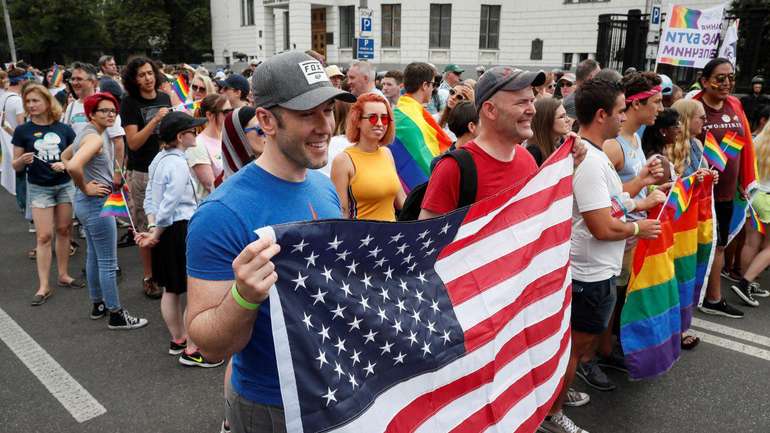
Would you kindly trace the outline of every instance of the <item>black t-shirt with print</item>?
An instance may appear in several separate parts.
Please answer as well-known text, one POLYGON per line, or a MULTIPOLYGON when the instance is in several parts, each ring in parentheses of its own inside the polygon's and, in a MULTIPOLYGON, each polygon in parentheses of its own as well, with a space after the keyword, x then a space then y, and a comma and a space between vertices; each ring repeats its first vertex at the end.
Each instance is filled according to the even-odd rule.
POLYGON ((56 186, 67 182, 71 179, 66 172, 56 172, 51 167, 52 163, 61 162, 61 153, 75 140, 75 133, 71 127, 57 121, 49 125, 39 125, 29 121, 15 128, 12 140, 13 145, 24 149, 24 153, 34 152, 36 157, 31 164, 26 166, 27 178, 29 183, 40 186, 56 186))
MULTIPOLYGON (((122 102, 120 112, 122 123, 124 128, 130 125, 137 125, 137 131, 142 130, 152 119, 161 108, 165 107, 170 108, 171 104, 170 96, 158 90, 156 98, 150 100, 139 97, 126 96, 122 102)), ((127 148, 127 169, 142 172, 147 172, 151 162, 159 150, 160 145, 157 126, 155 131, 139 149, 134 151, 127 148)))

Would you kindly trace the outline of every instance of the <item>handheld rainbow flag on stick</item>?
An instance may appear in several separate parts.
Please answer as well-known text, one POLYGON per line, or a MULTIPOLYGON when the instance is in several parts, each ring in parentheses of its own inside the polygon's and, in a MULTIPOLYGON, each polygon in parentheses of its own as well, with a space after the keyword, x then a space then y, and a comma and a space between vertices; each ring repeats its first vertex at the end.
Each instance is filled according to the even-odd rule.
POLYGON ((184 77, 180 74, 172 84, 173 89, 179 98, 183 102, 187 100, 189 95, 189 87, 184 77))
POLYGON ((664 207, 661 210, 656 219, 659 219, 665 207, 671 207, 674 211, 673 221, 678 220, 685 212, 689 206, 692 196, 694 179, 694 175, 686 177, 680 177, 672 187, 664 207))
POLYGON ((133 230, 136 233, 135 227, 129 211, 122 190, 120 190, 110 194, 110 195, 105 202, 99 216, 104 217, 112 216, 119 217, 128 217, 133 230))
POLYGON ((743 141, 734 130, 724 135, 722 140, 721 147, 726 155, 731 159, 737 159, 745 143, 743 141))
POLYGON ((63 71, 59 68, 58 64, 54 64, 53 69, 51 80, 51 85, 54 87, 60 87, 63 79, 63 71))
POLYGON ((766 231, 765 225, 759 218, 758 214, 749 201, 750 216, 750 220, 752 225, 760 234, 765 235, 766 231))
POLYGON ((173 108, 173 111, 194 111, 201 107, 200 106, 201 100, 197 100, 199 101, 193 101, 181 104, 178 105, 173 108))
POLYGON ((715 168, 720 171, 724 171, 728 158, 724 151, 720 147, 717 143, 716 140, 711 132, 707 132, 704 143, 703 157, 715 168))

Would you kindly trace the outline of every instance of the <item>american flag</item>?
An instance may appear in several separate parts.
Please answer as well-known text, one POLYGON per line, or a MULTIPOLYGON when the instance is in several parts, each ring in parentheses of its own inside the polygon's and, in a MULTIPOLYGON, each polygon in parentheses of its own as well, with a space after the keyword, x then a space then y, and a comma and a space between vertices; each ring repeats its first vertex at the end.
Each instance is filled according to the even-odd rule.
POLYGON ((433 220, 397 223, 339 220, 269 226, 256 231, 262 237, 274 237, 283 249, 274 261, 280 279, 270 291, 270 309, 286 422, 288 432, 533 432, 539 426, 560 390, 569 357, 571 284, 569 263, 572 205, 572 145, 563 145, 532 178, 493 197, 433 220))

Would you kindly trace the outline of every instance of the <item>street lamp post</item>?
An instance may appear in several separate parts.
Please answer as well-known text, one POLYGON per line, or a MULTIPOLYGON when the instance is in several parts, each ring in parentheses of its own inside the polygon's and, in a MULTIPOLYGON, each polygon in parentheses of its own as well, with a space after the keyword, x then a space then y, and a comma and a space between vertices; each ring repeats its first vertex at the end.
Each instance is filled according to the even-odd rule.
POLYGON ((6 0, 1 0, 4 13, 4 18, 6 30, 9 46, 10 53, 12 61, 15 64, 17 61, 15 46, 12 28, 7 4, 6 0))

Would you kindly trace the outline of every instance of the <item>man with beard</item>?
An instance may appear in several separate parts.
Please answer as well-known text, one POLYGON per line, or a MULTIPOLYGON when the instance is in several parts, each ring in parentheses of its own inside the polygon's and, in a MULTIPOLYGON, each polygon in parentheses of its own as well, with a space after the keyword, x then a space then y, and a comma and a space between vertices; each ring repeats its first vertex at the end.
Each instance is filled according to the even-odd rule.
POLYGON ((285 432, 285 424, 271 326, 269 304, 265 302, 270 288, 278 278, 271 260, 280 250, 279 245, 265 239, 258 239, 253 230, 262 226, 298 221, 341 217, 339 199, 329 179, 321 173, 309 169, 321 168, 326 164, 328 145, 335 123, 333 112, 335 100, 355 102, 354 96, 332 86, 320 62, 301 52, 286 52, 270 58, 256 68, 252 88, 257 118, 266 138, 264 151, 256 161, 242 168, 204 201, 190 222, 187 243, 188 297, 187 330, 206 358, 222 359, 232 355, 232 377, 226 388, 228 404, 227 419, 233 432, 285 432))

